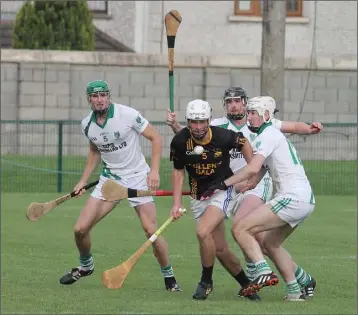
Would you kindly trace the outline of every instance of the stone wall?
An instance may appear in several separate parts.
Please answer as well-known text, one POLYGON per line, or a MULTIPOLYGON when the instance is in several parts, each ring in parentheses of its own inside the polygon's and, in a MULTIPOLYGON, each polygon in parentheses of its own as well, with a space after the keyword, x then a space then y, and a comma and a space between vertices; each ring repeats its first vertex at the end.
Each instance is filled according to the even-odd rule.
MULTIPOLYGON (((106 79, 111 87, 113 101, 132 106, 140 111, 149 121, 164 121, 168 103, 168 72, 166 55, 150 55, 125 53, 38 51, 7 50, 3 49, 1 53, 1 120, 80 120, 88 114, 89 108, 85 95, 85 87, 88 82, 95 79, 106 79)), ((284 117, 280 117, 288 120, 315 121, 334 123, 357 123, 357 67, 356 60, 317 58, 313 64, 313 69, 308 70, 310 61, 301 59, 286 59, 284 117)), ((210 57, 195 55, 184 55, 176 54, 175 59, 175 107, 182 121, 186 104, 192 99, 201 98, 208 100, 213 108, 213 117, 223 116, 220 96, 227 87, 237 85, 244 87, 250 96, 258 95, 260 90, 260 78, 259 61, 258 57, 246 58, 231 56, 216 56, 210 57)), ((29 132, 16 128, 18 142, 25 137, 29 141, 38 142, 41 146, 41 131, 38 138, 29 136, 29 132)), ((3 126, 2 128, 2 150, 8 139, 3 126)), ((80 143, 75 135, 69 138, 69 142, 80 143)), ((169 130, 165 129, 166 136, 171 137, 169 130)), ((356 141, 355 150, 350 156, 356 155, 356 141)))

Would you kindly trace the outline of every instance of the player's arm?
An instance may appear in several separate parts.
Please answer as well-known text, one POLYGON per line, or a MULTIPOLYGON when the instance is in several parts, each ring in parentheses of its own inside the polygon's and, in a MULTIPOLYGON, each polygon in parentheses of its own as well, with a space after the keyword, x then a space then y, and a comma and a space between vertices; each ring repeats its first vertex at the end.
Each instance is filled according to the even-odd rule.
POLYGON ((98 166, 101 162, 101 156, 99 151, 97 147, 94 143, 90 142, 89 147, 89 151, 86 162, 84 171, 83 172, 81 179, 81 181, 86 182, 93 172, 98 166))
POLYGON ((256 187, 259 182, 261 181, 265 174, 266 174, 267 170, 265 167, 262 167, 260 171, 255 175, 251 177, 246 181, 236 184, 235 185, 235 189, 240 192, 243 193, 256 187))
POLYGON ((175 134, 176 134, 183 129, 183 125, 182 127, 177 120, 177 117, 175 112, 171 112, 168 108, 166 122, 171 128, 175 134))
POLYGON ((245 160, 248 163, 252 160, 253 156, 253 151, 251 146, 248 140, 247 141, 246 137, 241 148, 241 153, 242 153, 245 160))
POLYGON ((86 162, 85 167, 80 180, 76 186, 74 188, 74 192, 75 190, 76 194, 80 192, 81 188, 85 185, 88 179, 101 162, 101 156, 99 151, 96 145, 90 141, 89 144, 89 150, 86 162))
POLYGON ((282 121, 280 125, 280 131, 284 133, 288 133, 304 135, 316 134, 322 131, 323 127, 321 123, 319 122, 314 122, 309 125, 303 122, 286 121, 282 121))
POLYGON ((273 152, 279 143, 280 139, 276 138, 272 138, 272 135, 267 135, 264 137, 263 135, 260 139, 256 138, 256 142, 254 142, 254 155, 252 159, 249 163, 228 179, 224 181, 224 187, 236 184, 253 177, 258 175, 262 170, 265 159, 273 152))
POLYGON ((250 178, 257 175, 261 170, 262 167, 265 160, 264 156, 260 154, 255 154, 250 162, 236 173, 232 176, 224 181, 225 185, 228 186, 234 185, 234 184, 242 182, 249 179, 250 178))
POLYGON ((137 111, 133 109, 128 109, 128 118, 131 123, 131 128, 132 128, 143 136, 151 142, 152 148, 151 169, 147 177, 147 183, 149 188, 153 190, 158 189, 160 182, 159 171, 162 149, 162 137, 152 125, 137 111))
POLYGON ((159 172, 160 162, 161 161, 162 147, 163 141, 161 136, 157 130, 149 123, 142 133, 143 136, 150 141, 151 141, 152 147, 151 165, 151 169, 156 171, 159 172))
POLYGON ((162 150, 162 145, 163 141, 161 136, 157 130, 149 123, 148 123, 147 127, 143 130, 142 135, 151 142, 152 146, 151 165, 151 169, 148 175, 147 179, 148 185, 150 189, 158 189, 160 182, 159 170, 161 158, 162 150))
POLYGON ((250 162, 233 175, 227 179, 219 183, 215 183, 209 187, 207 191, 203 193, 202 198, 203 200, 209 198, 217 189, 222 190, 227 190, 229 186, 231 186, 245 181, 252 178, 254 176, 258 176, 258 175, 262 168, 265 160, 273 151, 278 144, 279 139, 273 139, 267 136, 266 139, 259 139, 262 141, 256 142, 254 151, 254 155, 250 162))
POLYGON ((182 202, 182 194, 184 182, 185 173, 183 160, 177 147, 176 139, 174 138, 171 143, 170 148, 170 159, 173 163, 173 166, 171 179, 173 195, 173 204, 172 208, 171 213, 175 219, 181 216, 179 210, 181 208, 182 202))

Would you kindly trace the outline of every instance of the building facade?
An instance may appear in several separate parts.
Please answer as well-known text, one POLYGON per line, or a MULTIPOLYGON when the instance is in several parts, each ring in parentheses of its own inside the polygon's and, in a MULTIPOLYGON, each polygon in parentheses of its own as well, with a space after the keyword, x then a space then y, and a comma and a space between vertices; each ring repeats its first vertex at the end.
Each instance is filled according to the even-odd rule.
MULTIPOLYGON (((175 51, 180 53, 206 55, 251 55, 261 57, 261 41, 262 25, 260 1, 254 0, 204 1, 161 1, 88 1, 90 7, 94 13, 94 25, 101 31, 135 52, 140 53, 165 53, 167 49, 165 29, 163 21, 166 13, 173 9, 177 10, 181 13, 183 20, 178 31, 175 51)), ((287 0, 287 11, 285 44, 285 54, 287 58, 310 59, 311 55, 335 57, 349 57, 356 58, 357 52, 357 1, 317 1, 287 0)), ((1 3, 1 19, 13 19, 24 1, 6 1, 1 3)))

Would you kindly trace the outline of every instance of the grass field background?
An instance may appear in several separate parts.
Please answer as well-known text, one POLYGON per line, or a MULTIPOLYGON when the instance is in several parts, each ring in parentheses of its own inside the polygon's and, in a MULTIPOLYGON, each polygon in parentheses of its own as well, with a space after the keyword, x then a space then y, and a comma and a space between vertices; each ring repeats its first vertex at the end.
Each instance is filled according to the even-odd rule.
MULTIPOLYGON (((92 236, 95 265, 95 274, 70 286, 61 286, 58 281, 62 274, 78 264, 78 257, 73 239, 72 230, 85 198, 73 199, 55 209, 37 222, 26 221, 25 215, 28 204, 33 201, 43 202, 56 198, 58 193, 1 193, 1 243, 2 251, 1 268, 2 276, 1 299, 1 314, 31 313, 36 314, 212 314, 357 314, 357 267, 356 263, 357 245, 357 205, 355 196, 316 196, 316 209, 306 222, 292 235, 285 245, 297 262, 318 280, 317 296, 304 303, 283 303, 284 287, 282 279, 277 287, 265 288, 260 293, 262 300, 259 304, 237 298, 238 285, 217 262, 214 272, 214 291, 207 301, 193 301, 191 295, 200 277, 201 271, 197 241, 195 235, 195 223, 190 213, 168 227, 164 234, 168 242, 172 261, 178 279, 184 291, 180 293, 171 293, 164 291, 163 280, 156 262, 149 249, 135 267, 120 290, 106 290, 101 281, 101 272, 122 263, 143 244, 145 239, 135 212, 124 202, 94 228, 92 236)), ((159 224, 167 219, 171 201, 169 197, 156 198, 159 224)), ((229 232, 231 221, 227 221, 227 234, 230 246, 242 257, 229 232)), ((7 185, 5 176, 1 184, 7 185)))

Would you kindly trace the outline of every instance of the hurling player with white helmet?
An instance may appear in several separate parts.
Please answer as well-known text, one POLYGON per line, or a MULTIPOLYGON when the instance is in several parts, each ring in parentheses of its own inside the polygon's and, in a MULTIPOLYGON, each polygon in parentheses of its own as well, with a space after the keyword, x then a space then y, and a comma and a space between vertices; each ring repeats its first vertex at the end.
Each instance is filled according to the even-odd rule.
POLYGON ((219 189, 227 190, 226 188, 255 176, 262 178, 268 170, 272 179, 274 195, 272 199, 250 211, 250 214, 234 222, 232 230, 234 238, 241 248, 254 264, 256 271, 255 278, 241 291, 245 296, 257 292, 263 287, 278 284, 278 279, 269 266, 254 235, 264 232, 261 240, 267 254, 274 263, 285 281, 287 294, 285 299, 289 301, 301 301, 307 298, 297 278, 298 274, 305 278, 306 285, 312 283, 312 278, 296 265, 289 254, 280 246, 297 227, 302 222, 313 212, 315 201, 312 189, 297 151, 291 143, 278 129, 273 126, 271 113, 274 103, 273 97, 262 96, 249 99, 246 108, 250 131, 257 133, 251 144, 254 151, 254 158, 228 179, 221 183, 214 183, 203 195, 204 201, 219 189))
MULTIPOLYGON (((197 237, 200 247, 200 253, 202 268, 202 276, 192 298, 199 300, 205 300, 213 290, 213 281, 212 277, 216 253, 228 251, 228 246, 224 236, 224 219, 230 217, 232 211, 235 204, 236 192, 232 185, 226 191, 220 190, 208 200, 202 201, 202 194, 214 183, 222 182, 233 174, 230 164, 230 151, 234 149, 241 153, 248 162, 252 157, 252 149, 247 140, 241 133, 210 125, 211 115, 211 109, 208 102, 201 100, 193 100, 187 104, 186 115, 187 127, 181 129, 172 139, 170 149, 171 161, 173 161, 172 179, 173 195, 173 203, 171 214, 176 218, 179 214, 179 210, 182 205, 182 194, 185 169, 188 173, 190 189, 190 206, 197 221, 196 230, 197 237)), ((244 287, 250 282, 239 264, 234 278, 244 287)), ((249 299, 257 299, 257 294, 249 295, 249 299)))
MULTIPOLYGON (((246 107, 248 99, 246 91, 240 87, 232 87, 225 90, 222 98, 224 110, 226 115, 222 118, 212 119, 211 124, 223 128, 243 133, 246 138, 251 142, 256 138, 257 134, 251 131, 248 127, 246 119, 246 107)), ((234 218, 234 222, 238 221, 256 207, 270 199, 272 192, 272 182, 269 174, 266 174, 258 184, 252 190, 250 186, 246 187, 245 192, 236 195, 236 212, 234 218)), ((271 119, 272 126, 285 133, 304 134, 314 134, 319 132, 323 129, 321 123, 315 122, 309 125, 302 122, 282 121, 274 118, 274 113, 277 112, 275 101, 268 103, 268 108, 271 119)), ((217 257, 223 266, 235 277, 240 267, 240 263, 232 251, 228 250, 227 251, 217 252, 217 257)), ((235 173, 247 164, 241 153, 233 149, 230 153, 230 166, 235 173)), ((298 271, 297 279, 307 295, 312 296, 314 292, 315 286, 314 278, 308 281, 309 277, 303 276, 298 271)), ((173 129, 174 133, 178 132, 182 127, 178 122, 175 113, 168 111, 166 123, 173 129)), ((246 273, 249 279, 254 280, 256 273, 256 268, 249 258, 245 256, 246 264, 246 273)), ((261 246, 260 234, 255 235, 261 246)), ((226 238, 223 233, 222 238, 226 238)), ((257 183, 252 183, 253 186, 257 183)))

